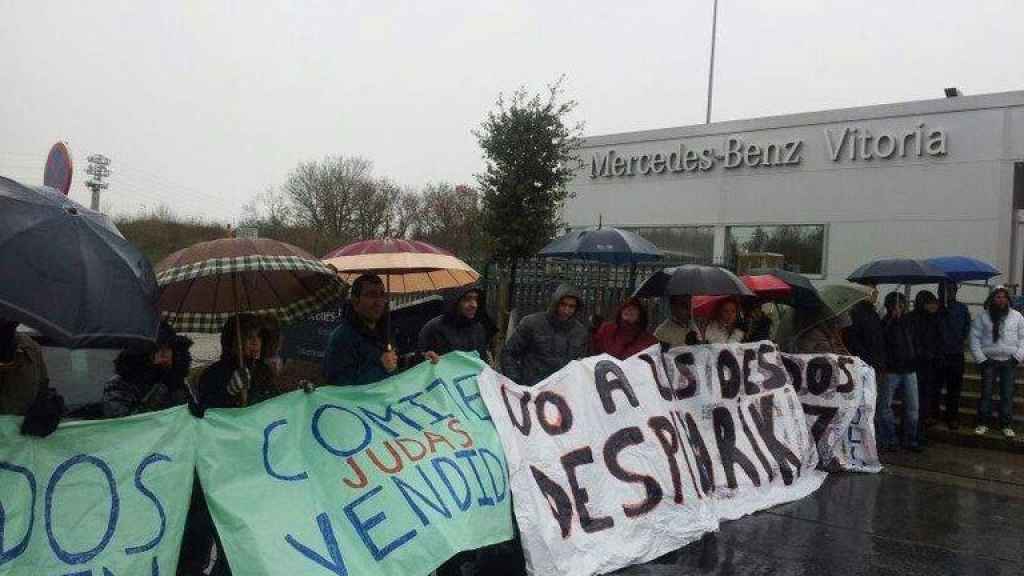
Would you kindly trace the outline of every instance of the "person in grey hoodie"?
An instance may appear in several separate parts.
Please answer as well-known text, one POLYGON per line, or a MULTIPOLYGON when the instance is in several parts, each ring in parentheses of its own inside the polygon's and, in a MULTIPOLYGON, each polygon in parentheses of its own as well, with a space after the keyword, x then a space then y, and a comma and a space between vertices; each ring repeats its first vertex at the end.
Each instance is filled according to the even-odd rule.
POLYGON ((510 337, 506 340, 501 361, 504 374, 519 385, 532 386, 559 370, 573 360, 581 358, 587 354, 589 335, 587 328, 577 320, 582 303, 579 293, 564 283, 555 291, 549 310, 529 315, 522 319, 510 337))

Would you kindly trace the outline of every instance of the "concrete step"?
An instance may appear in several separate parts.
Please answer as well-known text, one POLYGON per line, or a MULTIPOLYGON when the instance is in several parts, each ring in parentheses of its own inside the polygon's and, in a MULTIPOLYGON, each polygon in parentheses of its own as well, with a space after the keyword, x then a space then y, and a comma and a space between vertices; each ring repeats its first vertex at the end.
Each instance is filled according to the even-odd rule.
POLYGON ((1016 428, 1017 437, 1011 440, 1004 437, 1000 431, 990 429, 987 434, 979 436, 974 433, 974 426, 962 426, 957 430, 950 430, 943 423, 929 429, 926 434, 929 442, 939 442, 959 446, 1009 452, 1017 454, 1024 454, 1024 437, 1022 433, 1024 427, 1019 424, 1016 428))

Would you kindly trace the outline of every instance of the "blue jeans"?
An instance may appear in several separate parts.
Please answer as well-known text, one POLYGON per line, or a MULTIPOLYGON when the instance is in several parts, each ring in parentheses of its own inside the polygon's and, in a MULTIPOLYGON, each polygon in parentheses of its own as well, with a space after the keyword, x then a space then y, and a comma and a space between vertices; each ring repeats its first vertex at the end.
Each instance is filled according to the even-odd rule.
POLYGON ((892 407, 892 402, 898 391, 902 388, 904 412, 903 425, 903 444, 909 446, 917 445, 917 433, 919 406, 918 391, 915 372, 901 374, 888 373, 879 389, 879 411, 880 437, 883 445, 891 446, 896 444, 896 426, 895 417, 892 407))
POLYGON ((999 427, 1003 428, 1010 427, 1012 423, 1013 398, 1015 393, 1015 382, 1016 362, 1012 360, 1002 361, 1003 362, 988 360, 982 368, 982 391, 978 409, 978 424, 987 426, 992 424, 992 396, 995 378, 999 379, 1000 403, 1000 410, 999 427))

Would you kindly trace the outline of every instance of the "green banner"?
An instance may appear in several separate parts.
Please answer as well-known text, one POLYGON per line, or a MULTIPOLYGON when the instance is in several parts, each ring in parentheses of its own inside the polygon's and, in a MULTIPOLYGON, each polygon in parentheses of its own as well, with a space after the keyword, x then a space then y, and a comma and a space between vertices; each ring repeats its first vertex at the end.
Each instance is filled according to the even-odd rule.
POLYGON ((0 417, 0 575, 139 576, 174 575, 176 568, 184 523, 193 484, 195 429, 191 415, 183 407, 157 413, 106 421, 66 423, 45 440, 21 436, 18 430, 22 418, 0 417))
POLYGON ((309 393, 298 391, 243 410, 210 410, 199 424, 198 460, 201 482, 233 572, 249 576, 291 574, 357 575, 374 574, 416 575, 429 573, 457 552, 508 540, 512 535, 509 488, 505 459, 494 426, 478 391, 477 377, 486 366, 475 356, 453 352, 434 365, 426 363, 379 383, 357 387, 325 387, 309 393))

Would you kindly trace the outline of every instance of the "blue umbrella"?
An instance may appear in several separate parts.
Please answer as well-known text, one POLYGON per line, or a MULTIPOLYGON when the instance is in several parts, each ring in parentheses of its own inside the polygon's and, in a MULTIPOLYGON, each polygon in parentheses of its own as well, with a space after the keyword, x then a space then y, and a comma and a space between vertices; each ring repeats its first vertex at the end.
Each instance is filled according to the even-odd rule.
POLYGON ((539 256, 569 258, 598 261, 613 264, 633 264, 661 259, 660 251, 654 244, 635 233, 615 228, 602 228, 597 230, 577 231, 571 232, 553 240, 539 252, 539 256))
POLYGON ((930 258, 925 261, 933 267, 943 272, 953 281, 958 283, 968 281, 987 281, 993 277, 1001 275, 1000 271, 991 265, 981 260, 963 256, 949 256, 945 257, 930 258))
POLYGON ((940 270, 923 261, 903 258, 889 258, 872 261, 857 268, 847 279, 851 283, 866 284, 897 284, 904 285, 927 284, 950 281, 949 277, 940 270))

